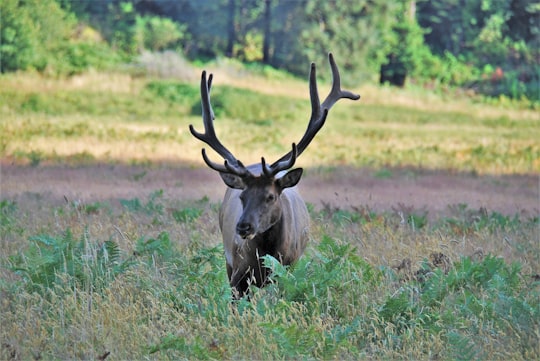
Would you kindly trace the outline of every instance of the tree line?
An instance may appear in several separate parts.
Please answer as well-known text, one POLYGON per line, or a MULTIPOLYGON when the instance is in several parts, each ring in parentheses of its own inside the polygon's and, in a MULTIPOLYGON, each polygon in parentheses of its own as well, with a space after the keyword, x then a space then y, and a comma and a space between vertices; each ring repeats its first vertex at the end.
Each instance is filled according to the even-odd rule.
POLYGON ((503 94, 510 97, 538 100, 539 67, 540 5, 525 0, 362 0, 76 0, 1 0, 2 30, 0 48, 2 72, 33 68, 39 71, 52 71, 58 73, 73 73, 89 67, 102 67, 117 61, 128 61, 142 52, 172 49, 191 59, 208 59, 221 56, 233 57, 246 62, 257 62, 305 76, 307 65, 313 61, 322 64, 327 52, 332 51, 340 60, 340 65, 357 83, 360 78, 373 78, 376 73, 380 81, 400 85, 407 81, 468 87, 495 96, 503 94))

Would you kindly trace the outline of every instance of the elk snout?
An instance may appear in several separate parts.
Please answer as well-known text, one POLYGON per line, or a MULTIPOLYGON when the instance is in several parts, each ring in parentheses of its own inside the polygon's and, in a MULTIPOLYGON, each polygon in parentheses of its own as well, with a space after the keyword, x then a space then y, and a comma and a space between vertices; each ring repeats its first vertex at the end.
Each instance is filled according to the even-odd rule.
POLYGON ((244 239, 249 238, 253 236, 253 233, 254 227, 252 223, 245 221, 240 221, 236 226, 236 230, 238 234, 239 235, 244 239))

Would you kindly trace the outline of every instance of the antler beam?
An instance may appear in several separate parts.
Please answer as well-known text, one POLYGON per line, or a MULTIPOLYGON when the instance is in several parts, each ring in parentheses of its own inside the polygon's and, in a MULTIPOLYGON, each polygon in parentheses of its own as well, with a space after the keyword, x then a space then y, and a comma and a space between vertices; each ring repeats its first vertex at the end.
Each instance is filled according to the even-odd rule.
MULTIPOLYGON (((320 103, 316 78, 316 67, 314 63, 311 64, 309 84, 312 113, 305 133, 298 144, 296 157, 298 157, 307 147, 325 123, 329 111, 333 105, 343 98, 354 100, 360 99, 360 95, 341 89, 341 81, 339 71, 331 52, 328 56, 332 72, 333 81, 331 91, 321 105, 320 103)), ((277 167, 277 164, 282 162, 292 156, 292 152, 289 152, 274 163, 271 167, 277 167)))
POLYGON ((209 160, 204 149, 202 150, 203 158, 209 167, 215 170, 222 172, 239 174, 245 174, 247 170, 240 161, 236 159, 232 153, 220 142, 216 135, 213 123, 215 118, 210 99, 210 92, 213 78, 213 74, 210 74, 207 81, 206 75, 206 71, 203 71, 201 78, 201 99, 203 123, 204 124, 205 132, 201 133, 195 130, 191 123, 189 127, 193 136, 207 144, 225 159, 225 165, 222 166, 209 160))

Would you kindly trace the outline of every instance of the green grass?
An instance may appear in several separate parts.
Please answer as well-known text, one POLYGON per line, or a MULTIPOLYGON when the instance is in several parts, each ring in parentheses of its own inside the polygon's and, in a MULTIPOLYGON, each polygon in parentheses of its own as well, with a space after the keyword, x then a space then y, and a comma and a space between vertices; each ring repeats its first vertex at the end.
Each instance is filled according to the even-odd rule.
MULTIPOLYGON (((3 135, 0 145, 0 156, 22 163, 63 162, 83 158, 87 161, 130 162, 180 161, 201 165, 200 152, 201 144, 192 137, 188 130, 189 123, 202 130, 198 81, 189 84, 165 80, 155 80, 111 74, 108 78, 90 74, 78 81, 45 79, 29 75, 5 75, 0 78, 0 130, 3 135)), ((363 97, 359 102, 341 101, 332 111, 325 126, 299 161, 303 166, 342 165, 381 167, 408 166, 493 174, 540 173, 540 147, 537 140, 540 135, 540 118, 535 110, 503 107, 474 102, 463 95, 443 96, 413 89, 402 90, 366 85, 356 89, 363 97)), ((225 144, 245 163, 257 162, 261 155, 273 160, 289 150, 291 143, 299 140, 306 127, 310 111, 306 83, 291 78, 277 79, 249 75, 232 79, 218 67, 212 90, 212 100, 216 115, 216 131, 225 144)), ((327 90, 327 84, 320 84, 322 97, 327 90)))
POLYGON ((195 202, 172 201, 159 189, 147 198, 85 204, 73 203, 52 207, 40 202, 1 202, 0 313, 0 359, 96 359, 110 353, 110 359, 284 359, 296 358, 353 359, 449 359, 482 360, 505 359, 539 359, 537 339, 540 325, 540 292, 537 239, 538 219, 504 219, 497 215, 478 214, 464 205, 458 205, 447 219, 428 221, 420 228, 402 220, 398 212, 421 215, 422 210, 402 209, 380 214, 364 209, 310 209, 313 226, 306 255, 292 267, 284 267, 269 256, 264 261, 274 269, 273 283, 261 290, 253 288, 251 300, 231 301, 217 219, 218 207, 205 198, 195 202))

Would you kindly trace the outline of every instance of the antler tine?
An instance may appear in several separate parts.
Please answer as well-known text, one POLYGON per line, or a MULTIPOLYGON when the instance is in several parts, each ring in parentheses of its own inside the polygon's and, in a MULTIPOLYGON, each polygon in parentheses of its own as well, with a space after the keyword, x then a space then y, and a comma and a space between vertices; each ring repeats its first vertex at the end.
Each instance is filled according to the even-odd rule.
POLYGON ((347 90, 341 90, 341 84, 340 75, 332 53, 329 53, 329 62, 331 67, 333 80, 331 91, 320 107, 323 109, 329 109, 340 99, 345 98, 353 100, 357 100, 360 99, 360 95, 351 92, 347 90))
POLYGON ((203 121, 205 132, 203 133, 197 132, 191 123, 189 129, 193 136, 207 144, 226 160, 225 161, 224 166, 211 161, 206 154, 205 148, 202 151, 203 159, 209 167, 217 171, 225 173, 232 173, 238 175, 246 175, 248 172, 244 165, 238 160, 234 156, 219 140, 216 135, 213 123, 215 118, 210 99, 210 93, 213 77, 212 73, 206 78, 206 71, 203 71, 201 78, 201 100, 203 121))
POLYGON ((205 133, 201 133, 195 130, 193 126, 190 123, 190 130, 193 136, 206 143, 220 155, 225 159, 229 160, 229 162, 237 163, 236 159, 232 154, 218 139, 214 130, 213 121, 215 117, 210 101, 210 91, 213 78, 212 74, 209 75, 208 82, 206 78, 206 71, 203 71, 201 78, 201 96, 202 114, 205 133))
POLYGON ((270 178, 274 176, 282 170, 286 170, 292 168, 296 160, 297 156, 297 147, 295 143, 292 143, 292 150, 287 154, 290 154, 290 157, 282 161, 273 163, 271 166, 267 166, 264 157, 261 158, 262 169, 265 176, 270 178))
POLYGON ((204 148, 202 150, 202 155, 203 159, 208 166, 212 169, 221 173, 228 173, 237 175, 243 177, 249 174, 249 172, 242 163, 243 162, 238 161, 238 166, 236 167, 232 165, 226 160, 225 160, 223 165, 214 162, 209 159, 204 148))
MULTIPOLYGON (((309 82, 310 94, 312 113, 306 130, 302 138, 298 144, 296 158, 304 151, 325 123, 330 108, 339 100, 343 98, 354 100, 358 100, 360 96, 349 91, 341 89, 341 81, 339 71, 331 52, 328 56, 333 78, 332 88, 329 94, 321 105, 320 103, 316 78, 316 67, 314 63, 311 64, 309 82)), ((291 151, 282 157, 271 166, 271 168, 277 164, 283 162, 291 157, 291 151)))

